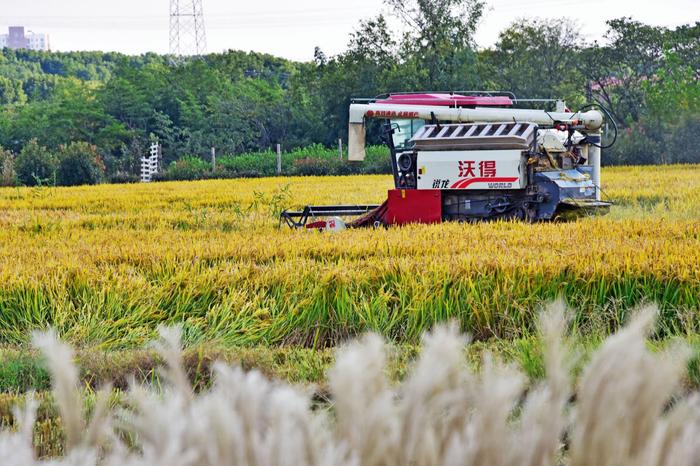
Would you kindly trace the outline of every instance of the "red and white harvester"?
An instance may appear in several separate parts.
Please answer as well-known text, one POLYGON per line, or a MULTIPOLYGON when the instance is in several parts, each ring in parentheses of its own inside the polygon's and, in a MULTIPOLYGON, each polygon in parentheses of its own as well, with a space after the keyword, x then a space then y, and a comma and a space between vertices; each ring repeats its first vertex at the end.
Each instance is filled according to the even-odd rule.
POLYGON ((391 94, 374 99, 355 100, 349 107, 348 160, 358 162, 364 160, 367 119, 384 119, 383 130, 389 149, 394 185, 384 203, 376 205, 307 206, 301 211, 283 211, 281 217, 289 226, 333 230, 353 227, 502 219, 520 219, 526 221, 543 221, 608 210, 611 203, 602 201, 600 186, 602 135, 605 109, 597 110, 590 105, 576 112, 569 111, 563 101, 551 101, 557 108, 553 111, 518 107, 538 100, 518 100, 510 93, 409 93, 391 94), (346 224, 341 218, 350 216, 359 217, 346 224))

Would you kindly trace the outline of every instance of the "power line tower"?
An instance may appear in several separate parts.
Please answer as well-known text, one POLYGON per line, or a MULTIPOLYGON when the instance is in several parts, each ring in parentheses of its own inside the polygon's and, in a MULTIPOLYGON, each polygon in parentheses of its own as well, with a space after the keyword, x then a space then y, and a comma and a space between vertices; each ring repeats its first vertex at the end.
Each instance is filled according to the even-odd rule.
POLYGON ((169 50, 171 54, 176 56, 197 55, 202 55, 206 53, 206 37, 204 25, 203 14, 202 0, 170 0, 170 19, 169 50))

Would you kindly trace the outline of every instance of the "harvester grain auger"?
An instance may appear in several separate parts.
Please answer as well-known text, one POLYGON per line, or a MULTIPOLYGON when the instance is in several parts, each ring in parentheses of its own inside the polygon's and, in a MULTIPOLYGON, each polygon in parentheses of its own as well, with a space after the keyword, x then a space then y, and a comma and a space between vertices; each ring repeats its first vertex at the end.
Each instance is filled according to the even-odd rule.
POLYGON ((516 99, 512 94, 476 93, 403 93, 387 95, 376 99, 354 101, 349 107, 349 159, 352 163, 365 159, 365 125, 367 119, 381 119, 389 148, 394 187, 381 205, 362 205, 306 206, 302 211, 283 211, 280 218, 290 226, 333 230, 351 227, 507 219, 543 221, 608 211, 611 203, 601 200, 601 140, 605 109, 597 110, 589 106, 578 112, 569 111, 562 101, 554 101, 557 109, 552 112, 539 109, 515 108, 525 102, 542 102, 516 99), (342 218, 359 217, 347 224, 342 218))

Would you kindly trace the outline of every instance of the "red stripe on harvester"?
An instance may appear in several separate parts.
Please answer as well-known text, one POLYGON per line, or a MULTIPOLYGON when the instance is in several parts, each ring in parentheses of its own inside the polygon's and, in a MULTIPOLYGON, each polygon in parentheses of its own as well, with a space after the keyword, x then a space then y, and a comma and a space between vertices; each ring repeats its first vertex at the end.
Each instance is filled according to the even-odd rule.
POLYGON ((518 180, 518 177, 511 177, 513 178, 506 177, 502 177, 486 178, 480 177, 482 178, 472 178, 460 180, 455 183, 451 186, 451 189, 462 189, 474 183, 481 182, 514 182, 518 180))

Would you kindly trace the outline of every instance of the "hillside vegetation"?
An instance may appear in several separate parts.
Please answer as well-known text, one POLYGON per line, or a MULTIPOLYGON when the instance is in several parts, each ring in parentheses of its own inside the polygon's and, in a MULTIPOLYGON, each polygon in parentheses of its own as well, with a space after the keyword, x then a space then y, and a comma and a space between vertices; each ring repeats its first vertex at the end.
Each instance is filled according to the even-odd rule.
MULTIPOLYGON (((700 163, 695 136, 700 130, 700 89, 697 71, 700 67, 700 26, 696 23, 671 29, 647 25, 625 18, 608 21, 608 33, 599 42, 587 43, 575 23, 568 19, 551 20, 523 19, 506 28, 493 48, 477 49, 472 38, 485 11, 479 0, 409 2, 386 0, 388 13, 409 25, 407 36, 396 35, 382 15, 360 23, 349 39, 347 51, 330 58, 317 48, 313 61, 298 63, 260 53, 231 51, 181 61, 152 54, 134 57, 110 53, 52 53, 0 50, 0 147, 0 185, 64 184, 136 181, 141 158, 154 138, 162 142, 165 167, 180 160, 174 179, 182 177, 183 167, 194 172, 209 156, 211 147, 230 159, 252 152, 260 162, 245 170, 223 170, 215 176, 267 175, 264 158, 279 143, 286 152, 315 144, 336 148, 338 138, 346 139, 348 107, 351 97, 370 97, 392 91, 483 89, 509 90, 522 98, 564 98, 574 111, 590 101, 607 106, 621 131, 617 144, 604 155, 604 164, 700 163), (61 174, 62 164, 74 172, 79 168, 87 175, 66 180, 61 174)), ((369 128, 369 143, 380 144, 380 127, 375 121, 369 128)), ((342 167, 331 166, 325 171, 343 175, 342 167)))

